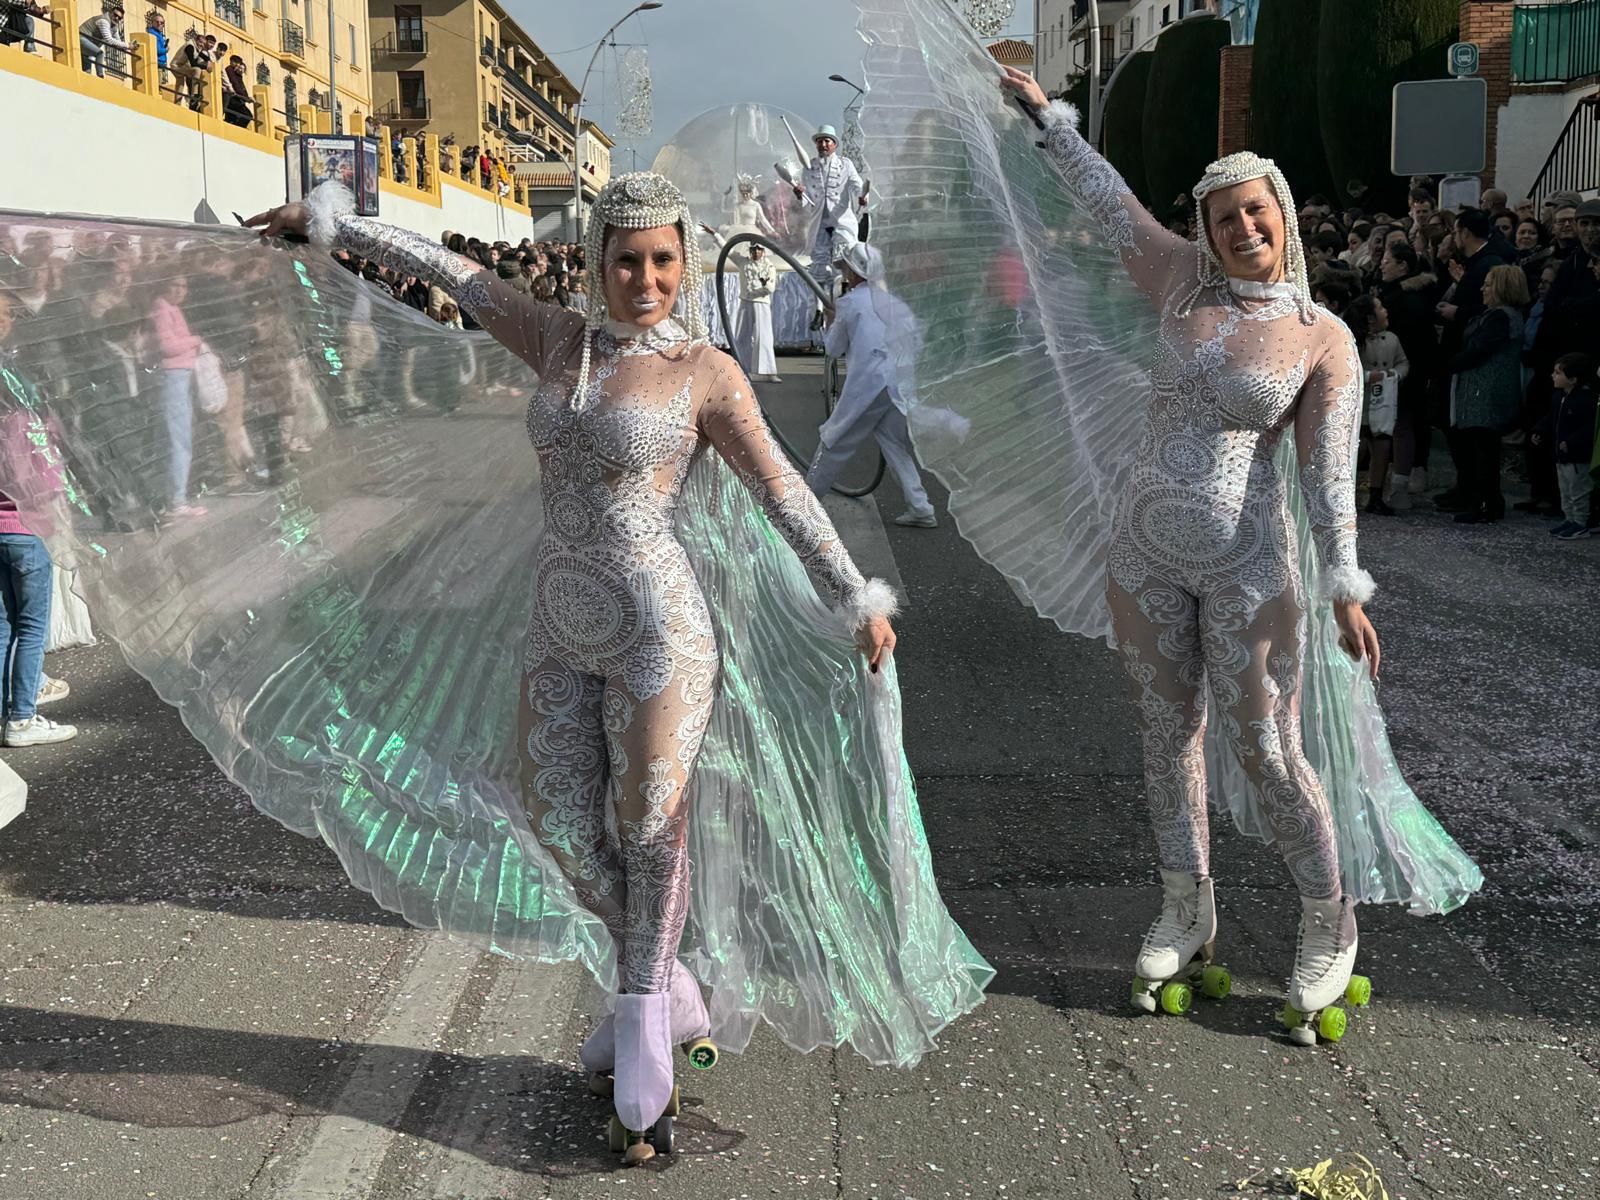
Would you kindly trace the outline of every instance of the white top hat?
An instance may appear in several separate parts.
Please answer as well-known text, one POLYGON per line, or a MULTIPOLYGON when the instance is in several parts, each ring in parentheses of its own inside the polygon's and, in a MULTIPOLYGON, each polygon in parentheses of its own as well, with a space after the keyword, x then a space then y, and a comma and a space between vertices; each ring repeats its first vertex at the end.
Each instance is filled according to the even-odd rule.
POLYGON ((824 124, 817 129, 812 138, 814 142, 824 138, 838 141, 838 135, 835 127, 830 124, 824 124))

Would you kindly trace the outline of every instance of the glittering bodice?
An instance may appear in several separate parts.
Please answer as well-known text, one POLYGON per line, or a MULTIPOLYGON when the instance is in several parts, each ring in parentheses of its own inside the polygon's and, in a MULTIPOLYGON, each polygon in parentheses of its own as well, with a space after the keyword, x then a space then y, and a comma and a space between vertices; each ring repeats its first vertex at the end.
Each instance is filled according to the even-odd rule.
POLYGON ((1151 376, 1152 390, 1148 423, 1118 507, 1112 572, 1125 587, 1137 587, 1151 563, 1170 569, 1199 588, 1211 579, 1244 574, 1269 594, 1282 588, 1289 557, 1284 484, 1273 458, 1305 384, 1317 334, 1300 320, 1291 298, 1242 305, 1231 298, 1213 292, 1180 316, 1181 296, 1165 303, 1151 376))
POLYGON ((603 547, 608 554, 629 547, 642 552, 650 543, 672 536, 676 504, 685 476, 701 443, 693 419, 694 372, 685 362, 672 371, 670 361, 656 355, 597 354, 585 394, 579 404, 572 403, 573 376, 565 373, 546 380, 532 395, 527 412, 528 432, 540 458, 546 529, 546 554, 553 546, 576 552, 603 547))

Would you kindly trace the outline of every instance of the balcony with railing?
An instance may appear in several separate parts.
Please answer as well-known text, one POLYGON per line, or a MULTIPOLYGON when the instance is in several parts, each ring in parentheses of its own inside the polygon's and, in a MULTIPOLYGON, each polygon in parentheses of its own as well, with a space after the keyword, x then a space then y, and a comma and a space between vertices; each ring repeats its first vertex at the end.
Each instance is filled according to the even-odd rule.
POLYGON ((507 75, 506 80, 514 91, 536 109, 544 120, 554 127, 570 136, 575 132, 571 117, 564 114, 558 106, 544 95, 535 86, 513 73, 507 75))
POLYGON ((499 108, 492 103, 485 102, 484 123, 491 130, 500 129, 501 119, 499 108))
POLYGON ((298 24, 285 18, 280 20, 280 46, 283 53, 303 60, 305 56, 305 37, 303 28, 298 24))
POLYGON ((484 66, 494 67, 499 62, 496 47, 492 39, 484 38, 480 50, 480 60, 484 66))
POLYGON ((413 32, 396 32, 385 34, 372 44, 374 58, 407 57, 426 56, 430 51, 427 31, 413 32))
POLYGON ((1523 84, 1562 83, 1600 74, 1600 0, 1560 0, 1546 3, 1519 2, 1513 13, 1511 54, 1513 80, 1523 84))
POLYGON ((426 97, 420 97, 410 102, 391 100, 373 114, 381 123, 392 125, 421 124, 431 120, 431 100, 426 97))
POLYGON ((241 0, 212 0, 213 13, 220 19, 241 30, 245 27, 245 18, 243 5, 241 0))

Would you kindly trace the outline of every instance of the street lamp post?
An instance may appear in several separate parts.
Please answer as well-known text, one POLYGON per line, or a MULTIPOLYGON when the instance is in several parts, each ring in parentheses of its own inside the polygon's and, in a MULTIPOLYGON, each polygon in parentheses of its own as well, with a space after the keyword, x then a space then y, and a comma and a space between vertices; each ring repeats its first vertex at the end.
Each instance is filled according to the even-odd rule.
POLYGON ((620 25, 637 13, 662 8, 661 0, 646 0, 637 5, 611 26, 599 40, 583 77, 574 111, 573 124, 573 156, 572 160, 574 207, 574 240, 580 244, 583 240, 582 191, 581 165, 582 111, 585 93, 590 76, 600 53, 620 25))

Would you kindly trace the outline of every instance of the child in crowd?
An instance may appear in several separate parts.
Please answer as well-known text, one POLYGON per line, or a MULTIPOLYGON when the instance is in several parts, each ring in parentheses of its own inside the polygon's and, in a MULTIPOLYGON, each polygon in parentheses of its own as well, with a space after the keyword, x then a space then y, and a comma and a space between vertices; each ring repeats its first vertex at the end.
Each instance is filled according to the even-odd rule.
POLYGON ((1569 353, 1558 358, 1552 373, 1555 394, 1549 413, 1534 436, 1536 444, 1547 444, 1554 455, 1564 520, 1551 530, 1552 535, 1563 540, 1578 540, 1588 537, 1593 485, 1590 464, 1595 442, 1597 405, 1595 361, 1584 353, 1569 353))
POLYGON ((1366 402, 1364 420, 1371 436, 1368 481, 1369 496, 1366 511, 1378 515, 1394 515, 1394 510, 1384 499, 1392 456, 1400 383, 1407 378, 1410 368, 1409 360, 1397 336, 1389 329, 1388 312, 1376 294, 1366 294, 1355 299, 1343 315, 1355 338, 1364 373, 1366 402))

